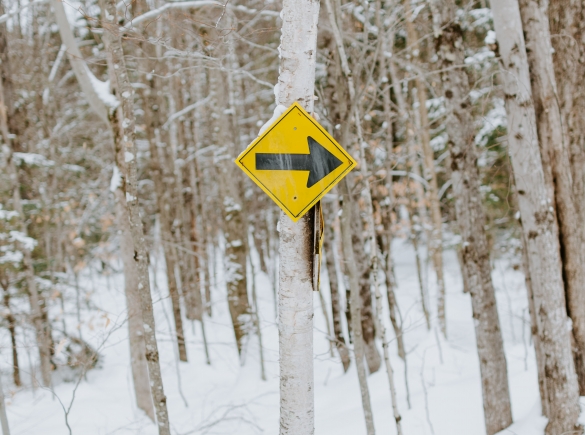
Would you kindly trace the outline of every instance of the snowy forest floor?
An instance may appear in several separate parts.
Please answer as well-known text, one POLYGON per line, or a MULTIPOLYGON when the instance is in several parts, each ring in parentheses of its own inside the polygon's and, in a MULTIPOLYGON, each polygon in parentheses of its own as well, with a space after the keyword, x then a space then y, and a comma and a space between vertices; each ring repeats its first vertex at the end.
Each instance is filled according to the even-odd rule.
MULTIPOLYGON (((256 275, 268 381, 261 381, 258 342, 254 335, 247 345, 244 364, 240 366, 226 301, 225 287, 220 273, 216 287, 212 290, 213 316, 205 321, 212 365, 206 365, 200 325, 186 324, 188 363, 178 363, 171 333, 171 310, 160 256, 153 255, 155 315, 163 376, 173 434, 236 434, 240 435, 277 434, 279 426, 278 338, 272 289, 267 276, 259 271, 256 275)), ((81 331, 83 338, 100 351, 100 363, 79 382, 54 378, 54 395, 50 390, 23 388, 16 391, 10 382, 8 366, 10 362, 9 337, 3 335, 0 358, 7 395, 8 415, 13 435, 155 435, 156 427, 134 404, 125 318, 125 299, 121 272, 105 277, 89 267, 80 273, 79 283, 82 296, 81 331)), ((481 389, 470 298, 463 292, 456 252, 445 251, 447 295, 448 339, 439 341, 435 331, 427 331, 420 305, 413 247, 399 239, 393 246, 397 283, 397 295, 404 323, 411 408, 407 402, 404 364, 397 354, 394 340, 390 348, 398 392, 398 401, 405 435, 484 435, 481 389)), ((507 260, 497 260, 493 272, 501 323, 504 336, 515 425, 500 434, 505 435, 542 435, 546 420, 539 416, 539 397, 523 275, 507 260)), ((316 435, 357 435, 366 434, 355 364, 344 374, 337 356, 331 358, 319 295, 315 293, 314 351, 316 435)), ((368 377, 376 428, 379 434, 395 434, 387 377, 383 368, 368 377)), ((22 371, 30 373, 30 362, 34 357, 32 331, 19 331, 22 342, 20 360, 22 371)), ((75 304, 70 304, 65 318, 69 332, 76 331, 77 319, 75 304)), ((429 274, 430 302, 436 302, 433 277, 429 274)), ((75 287, 70 286, 68 299, 75 301, 75 287)), ((322 284, 327 300, 329 290, 325 276, 322 284)), ((219 257, 217 270, 222 270, 219 257)))

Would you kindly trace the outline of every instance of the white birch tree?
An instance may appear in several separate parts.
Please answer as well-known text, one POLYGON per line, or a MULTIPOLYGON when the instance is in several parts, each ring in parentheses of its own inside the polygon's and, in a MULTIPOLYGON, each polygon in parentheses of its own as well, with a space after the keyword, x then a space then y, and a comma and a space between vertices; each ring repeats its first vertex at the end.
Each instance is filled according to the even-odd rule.
MULTIPOLYGON (((278 309, 279 317, 280 388, 280 435, 312 435, 314 431, 313 326, 313 241, 311 211, 295 223, 282 212, 279 225, 280 237, 280 265, 278 309)), ((275 92, 276 104, 286 107, 297 101, 309 112, 313 112, 316 52, 317 48, 317 26, 320 5, 318 0, 283 0, 282 19, 279 78, 275 92)))

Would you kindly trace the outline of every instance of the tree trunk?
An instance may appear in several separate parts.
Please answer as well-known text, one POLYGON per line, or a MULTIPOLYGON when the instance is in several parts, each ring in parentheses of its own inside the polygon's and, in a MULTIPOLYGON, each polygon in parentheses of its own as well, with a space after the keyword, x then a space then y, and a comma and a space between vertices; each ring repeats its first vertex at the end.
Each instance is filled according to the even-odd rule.
MULTIPOLYGON (((176 129, 169 135, 163 136, 160 119, 163 113, 163 100, 160 94, 166 92, 157 77, 143 78, 147 87, 142 96, 149 109, 145 111, 144 120, 145 128, 150 150, 150 171, 154 186, 160 226, 160 236, 165 260, 167 284, 170 298, 179 357, 180 361, 187 362, 187 356, 181 309, 181 301, 177 276, 180 261, 177 252, 177 241, 174 235, 175 231, 174 222, 180 214, 180 210, 184 205, 183 201, 177 198, 176 185, 178 181, 174 169, 176 142, 176 129), (160 146, 166 138, 166 146, 160 146), (178 201, 180 205, 175 205, 178 201)), ((153 69, 153 64, 147 61, 150 57, 157 59, 157 54, 153 53, 149 45, 143 44, 144 58, 139 60, 143 69, 147 71, 153 69)))
MULTIPOLYGON (((20 375, 20 371, 18 359, 18 351, 16 337, 16 320, 11 310, 9 288, 8 282, 5 283, 0 279, 0 285, 3 291, 3 302, 6 310, 5 317, 8 324, 7 327, 9 331, 11 339, 13 370, 13 381, 16 387, 22 386, 20 375)), ((2 273, 0 276, 2 279, 2 273)))
POLYGON ((552 200, 548 194, 538 142, 536 118, 532 100, 530 78, 518 3, 513 0, 492 0, 491 4, 501 59, 502 80, 506 97, 506 108, 508 116, 508 147, 514 173, 522 222, 522 230, 526 241, 528 262, 534 299, 534 311, 537 315, 539 342, 545 357, 544 366, 548 405, 542 406, 549 411, 549 422, 546 428, 546 435, 557 435, 563 433, 582 433, 577 422, 579 414, 579 390, 572 355, 570 335, 568 330, 557 223, 552 200))
MULTIPOLYGON (((351 232, 352 248, 354 251, 354 257, 358 271, 358 277, 360 297, 361 301, 360 305, 361 315, 362 335, 364 346, 364 350, 369 372, 371 374, 377 372, 381 365, 381 359, 380 354, 376 345, 376 332, 373 309, 371 285, 370 279, 371 275, 371 270, 370 263, 364 249, 365 242, 362 236, 363 231, 362 224, 362 219, 359 212, 358 205, 359 198, 352 197, 350 200, 352 207, 356 209, 353 214, 358 218, 351 220, 351 232)), ((353 311, 350 306, 350 310, 353 316, 353 311)))
POLYGON ((522 244, 523 248, 522 253, 523 271, 525 276, 525 280, 531 324, 531 331, 534 342, 535 353, 538 376, 539 389, 542 406, 542 414, 546 417, 549 415, 548 406, 549 401, 546 386, 545 361, 545 357, 543 353, 543 348, 540 343, 537 314, 535 310, 535 306, 529 267, 528 263, 527 246, 524 237, 522 237, 522 244))
POLYGON ((187 319, 203 321, 203 300, 201 292, 201 281, 200 276, 202 263, 201 259, 203 256, 204 246, 198 246, 201 242, 198 229, 195 200, 190 199, 187 219, 189 223, 187 233, 188 245, 192 253, 188 255, 185 261, 185 275, 187 282, 183 284, 183 295, 185 302, 187 319))
MULTIPOLYGON (((427 99, 426 88, 421 78, 417 76, 415 82, 417 93, 420 124, 418 134, 422 147, 424 166, 424 178, 428 181, 427 198, 431 219, 432 229, 429 234, 429 248, 437 280, 437 317, 441 331, 446 338, 447 335, 446 304, 446 292, 444 278, 442 236, 442 220, 438 190, 438 183, 434 160, 434 152, 430 144, 430 127, 426 105, 427 99)), ((405 17, 408 39, 408 44, 416 60, 420 51, 418 42, 419 38, 412 20, 409 1, 404 1, 405 17)))
POLYGON ((353 208, 349 188, 349 182, 346 177, 341 183, 341 189, 343 197, 343 204, 341 218, 341 231, 343 252, 349 277, 350 296, 349 304, 352 339, 360 389, 367 432, 368 435, 375 435, 375 430, 373 420, 373 415, 370 401, 369 388, 367 382, 367 375, 364 363, 365 352, 362 328, 361 299, 360 290, 359 275, 353 247, 351 222, 357 219, 362 219, 358 216, 353 216, 353 208))
POLYGON ((530 70, 540 149, 544 161, 548 161, 551 174, 544 179, 551 179, 556 208, 560 237, 561 254, 568 314, 572 321, 573 345, 573 356, 581 394, 585 394, 585 267, 582 237, 583 231, 573 194, 573 184, 570 170, 569 141, 563 131, 552 54, 548 15, 548 1, 538 0, 520 0, 520 9, 526 43, 527 53, 530 70))
POLYGON ((16 338, 16 320, 12 312, 10 305, 10 297, 8 293, 8 289, 5 289, 4 296, 4 304, 7 311, 6 318, 8 324, 8 328, 10 333, 11 341, 13 369, 13 381, 16 387, 23 385, 22 384, 20 376, 20 371, 18 359, 17 343, 16 338))
POLYGON ((334 246, 335 240, 332 226, 337 219, 336 207, 326 207, 329 209, 327 214, 331 217, 325 224, 324 245, 326 266, 329 280, 331 297, 333 328, 335 343, 337 349, 345 372, 347 372, 350 365, 350 358, 343 331, 342 320, 341 315, 342 313, 337 275, 335 264, 334 246))
MULTIPOLYGON (((280 220, 280 265, 278 314, 279 318, 280 372, 280 435, 314 435, 313 320, 313 221, 310 212, 295 223, 282 212, 280 220)), ((276 99, 276 103, 288 107, 295 101, 300 103, 310 114, 313 110, 317 33, 317 24, 319 16, 319 2, 315 0, 284 0, 281 13, 282 23, 280 49, 280 66, 276 99)))
POLYGON ((6 410, 6 406, 5 399, 3 383, 1 379, 1 374, 0 377, 0 424, 2 428, 2 435, 10 435, 10 431, 9 426, 6 410))
POLYGON ((249 258, 249 262, 251 270, 252 292, 254 323, 258 339, 259 350, 259 354, 261 369, 261 378, 264 382, 267 380, 266 376, 265 365, 264 350, 263 345, 262 332, 261 321, 259 315, 259 308, 257 295, 256 288, 256 273, 254 265, 251 256, 249 258))
POLYGON ((474 139, 475 130, 469 97, 470 88, 467 73, 462 69, 452 66, 464 64, 465 55, 463 41, 463 31, 455 21, 455 2, 451 0, 439 2, 441 33, 435 36, 447 113, 446 129, 449 138, 448 143, 451 159, 451 169, 457 220, 463 243, 462 253, 464 273, 469 285, 480 366, 486 433, 492 435, 513 424, 507 375, 507 367, 496 302, 495 293, 491 277, 490 253, 485 228, 486 220, 483 208, 479 173, 474 139))
POLYGON ((121 148, 124 161, 117 164, 121 166, 123 178, 122 184, 125 195, 125 205, 128 217, 128 223, 134 248, 133 258, 136 264, 142 314, 144 324, 146 356, 148 367, 152 398, 156 413, 159 435, 170 435, 170 430, 166 400, 163 387, 158 348, 155 334, 156 330, 150 288, 148 254, 138 202, 138 176, 137 153, 135 142, 135 118, 133 110, 133 97, 134 93, 128 74, 124 58, 121 39, 116 18, 116 0, 105 0, 106 15, 103 23, 106 46, 112 63, 111 80, 116 82, 121 102, 121 106, 110 118, 114 133, 116 146, 121 148))
MULTIPOLYGON (((409 192, 408 204, 410 224, 412 233, 412 239, 415 252, 418 281, 421 295, 421 304, 426 323, 429 330, 431 326, 429 309, 428 304, 428 292, 422 272, 423 268, 418 247, 420 238, 418 230, 414 227, 413 222, 416 222, 415 215, 415 208, 418 215, 419 225, 420 227, 425 214, 424 211, 423 199, 425 196, 422 187, 417 183, 413 189, 409 189, 413 182, 410 180, 406 180, 409 192), (418 200, 419 206, 415 204, 418 200)), ((410 119, 406 102, 402 90, 395 64, 391 57, 388 68, 398 108, 401 121, 405 124, 408 144, 404 152, 408 153, 407 162, 407 170, 412 171, 418 174, 418 169, 417 152, 413 135, 414 133, 412 123, 410 119)), ((393 48, 394 44, 394 32, 390 31, 388 46, 393 48)), ((443 268, 436 269, 437 278, 442 272, 443 268)), ((430 241, 432 234, 427 234, 430 241)), ((441 264, 442 262, 442 246, 441 248, 441 264)), ((437 255, 434 259, 439 260, 437 255)), ((442 244, 442 234, 441 236, 441 246, 442 244)), ((437 235, 436 230, 433 234, 437 235)))
MULTIPOLYGON (((42 383, 46 387, 51 386, 51 372, 52 368, 51 357, 51 350, 52 342, 50 325, 45 320, 46 303, 36 283, 31 250, 23 244, 19 244, 23 254, 23 263, 27 288, 31 309, 31 321, 35 329, 37 344, 39 353, 42 383)), ((4 97, 4 82, 11 80, 9 76, 10 71, 7 57, 3 58, 0 67, 0 132, 3 144, 3 150, 6 154, 7 170, 11 184, 10 189, 12 194, 13 208, 18 214, 18 226, 20 231, 24 236, 28 236, 28 231, 20 194, 20 186, 18 170, 13 157, 14 145, 10 139, 10 133, 8 129, 7 108, 4 97)), ((6 25, 0 22, 0 46, 6 47, 6 25)))
MULTIPOLYGON (((394 196, 392 192, 392 178, 391 174, 393 162, 391 157, 393 153, 393 134, 390 89, 386 84, 389 83, 386 54, 388 49, 387 33, 388 31, 382 20, 382 0, 376 0, 376 25, 381 33, 380 37, 379 66, 380 88, 388 87, 382 94, 383 100, 384 121, 386 125, 385 138, 385 149, 386 155, 384 168, 386 173, 384 183, 373 187, 374 192, 372 194, 375 204, 375 208, 379 208, 380 218, 377 234, 381 256, 385 260, 383 266, 385 277, 386 290, 390 319, 395 333, 399 356, 406 362, 406 355, 402 330, 396 314, 399 310, 394 290, 396 286, 394 275, 392 252, 392 242, 393 238, 392 225, 392 209, 394 205, 394 196)), ((391 27, 394 23, 388 23, 391 27)))
MULTIPOLYGON (((173 245, 174 239, 170 226, 169 217, 161 209, 160 221, 161 219, 161 232, 163 248, 166 266, 168 287, 176 334, 178 351, 180 361, 187 362, 187 357, 181 309, 181 303, 176 274, 177 264, 177 254, 176 249, 173 245)), ((163 201, 162 208, 171 206, 163 201)), ((151 157, 156 158, 156 156, 151 157)))
POLYGON ((125 293, 127 306, 129 343, 130 349, 130 360, 136 401, 138 408, 144 411, 151 420, 155 421, 154 409, 151 395, 146 353, 142 315, 138 285, 137 269, 134 258, 135 252, 128 222, 127 210, 124 206, 124 193, 120 187, 115 190, 116 202, 116 215, 121 234, 121 254, 124 270, 125 293))
MULTIPOLYGON (((556 36, 552 39, 552 45, 554 49, 553 60, 558 90, 556 98, 560 107, 564 136, 566 141, 565 146, 569 149, 572 180, 573 197, 580 222, 585 222, 585 168, 585 120, 583 116, 585 112, 585 89, 582 85, 582 81, 585 76, 585 64, 583 60, 585 53, 585 46, 582 42, 585 36, 585 6, 582 1, 572 0, 551 0, 549 8, 550 33, 556 36)), ((581 252, 585 252, 585 226, 580 225, 582 232, 582 244, 581 252)), ((581 395, 585 394, 581 388, 581 395)))
MULTIPOLYGON (((223 233, 225 240, 224 264, 226 280, 228 303, 238 351, 241 354, 247 333, 253 330, 253 325, 247 291, 246 257, 248 238, 248 232, 244 210, 243 196, 241 190, 241 183, 234 182, 233 158, 223 160, 219 166, 220 175, 219 188, 223 201, 222 207, 223 215, 223 233)), ((221 108, 226 102, 229 107, 229 96, 225 90, 222 82, 225 77, 211 74, 210 79, 210 91, 215 97, 213 120, 214 141, 220 141, 226 143, 229 155, 235 158, 237 154, 237 150, 233 135, 231 119, 229 129, 215 121, 220 118, 221 108)))

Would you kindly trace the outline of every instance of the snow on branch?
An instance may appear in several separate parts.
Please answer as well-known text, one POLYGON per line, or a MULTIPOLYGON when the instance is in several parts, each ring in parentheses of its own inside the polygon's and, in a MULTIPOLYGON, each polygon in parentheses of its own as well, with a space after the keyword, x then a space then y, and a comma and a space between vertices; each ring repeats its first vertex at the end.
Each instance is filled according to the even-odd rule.
POLYGON ((11 241, 15 241, 21 244, 23 248, 27 250, 27 251, 31 251, 35 248, 37 244, 36 240, 30 237, 19 231, 10 231, 9 233, 11 241))
POLYGON ((177 112, 171 115, 168 119, 163 125, 163 129, 167 129, 173 121, 182 116, 186 114, 192 110, 205 104, 211 99, 211 95, 210 95, 204 99, 197 102, 188 106, 177 112))
POLYGON ((207 6, 225 8, 227 7, 233 10, 239 11, 252 14, 257 13, 262 15, 278 17, 279 16, 279 12, 268 10, 259 10, 248 8, 244 6, 235 6, 229 5, 213 0, 194 0, 196 1, 170 2, 165 4, 156 9, 154 9, 131 20, 125 27, 127 29, 131 28, 140 24, 150 19, 154 19, 156 18, 165 12, 172 9, 184 9, 197 8, 207 6))
POLYGON ((34 0, 29 3, 12 12, 6 13, 0 16, 0 23, 4 23, 5 22, 13 16, 14 16, 25 10, 27 8, 33 5, 38 4, 45 3, 49 0, 34 0))
MULTIPOLYGON (((78 82, 90 106, 99 117, 106 123, 108 123, 108 106, 104 100, 104 84, 95 78, 87 66, 80 51, 68 20, 63 4, 62 0, 52 0, 52 3, 62 42, 66 47, 70 64, 74 72, 78 82)), ((106 98, 106 101, 113 102, 111 101, 106 98)))
POLYGON ((426 188, 427 190, 429 186, 427 181, 419 175, 415 173, 401 170, 393 170, 389 173, 393 176, 406 176, 412 179, 413 180, 418 182, 426 188))
POLYGON ((167 3, 160 7, 152 10, 133 19, 124 27, 126 28, 130 28, 138 25, 150 19, 153 19, 159 16, 168 10, 175 9, 180 9, 195 8, 207 6, 214 6, 223 7, 224 5, 218 1, 210 0, 194 0, 196 1, 175 2, 167 3))
POLYGON ((111 109, 117 108, 120 103, 118 99, 110 91, 110 81, 108 80, 104 82, 96 78, 86 65, 87 73, 94 90, 99 99, 103 102, 105 106, 111 109))
POLYGON ((16 211, 4 210, 2 204, 0 204, 0 220, 4 220, 7 221, 13 218, 18 216, 18 214, 16 211))
POLYGON ((54 166, 55 162, 47 159, 42 155, 34 153, 28 153, 14 152, 13 156, 16 162, 19 164, 24 162, 26 165, 33 166, 45 166, 47 167, 54 166))

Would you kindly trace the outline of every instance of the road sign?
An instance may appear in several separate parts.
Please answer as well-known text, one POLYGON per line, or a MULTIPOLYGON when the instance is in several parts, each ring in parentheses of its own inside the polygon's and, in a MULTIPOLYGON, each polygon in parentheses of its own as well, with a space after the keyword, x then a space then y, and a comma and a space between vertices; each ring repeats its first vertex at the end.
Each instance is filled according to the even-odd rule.
POLYGON ((243 151, 235 162, 264 192, 268 194, 293 221, 297 221, 318 201, 342 179, 356 164, 355 160, 328 134, 326 130, 296 102, 288 109, 262 134, 243 151))

